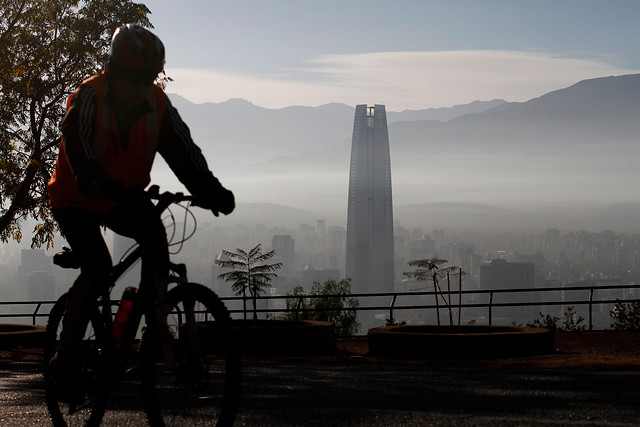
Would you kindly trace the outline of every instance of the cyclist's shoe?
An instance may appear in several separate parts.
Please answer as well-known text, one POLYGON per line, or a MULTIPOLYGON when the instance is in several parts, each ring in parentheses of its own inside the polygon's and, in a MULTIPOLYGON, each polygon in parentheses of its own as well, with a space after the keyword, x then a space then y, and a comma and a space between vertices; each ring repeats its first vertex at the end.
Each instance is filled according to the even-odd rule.
POLYGON ((60 353, 56 353, 49 362, 48 368, 52 382, 52 389, 57 401, 69 404, 71 406, 81 406, 84 402, 84 393, 82 385, 82 372, 78 364, 70 360, 64 360, 67 358, 60 357, 60 353))
POLYGON ((63 268, 76 269, 80 268, 80 262, 78 258, 77 254, 67 247, 63 247, 63 251, 56 253, 53 258, 53 263, 63 268))

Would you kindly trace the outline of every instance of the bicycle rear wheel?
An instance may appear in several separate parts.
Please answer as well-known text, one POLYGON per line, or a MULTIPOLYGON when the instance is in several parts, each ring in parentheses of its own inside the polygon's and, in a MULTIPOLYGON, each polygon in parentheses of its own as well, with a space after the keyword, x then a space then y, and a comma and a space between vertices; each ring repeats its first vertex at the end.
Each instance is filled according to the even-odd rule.
POLYGON ((106 408, 108 384, 107 368, 105 362, 105 350, 109 344, 100 314, 96 309, 92 315, 84 335, 83 343, 79 346, 81 354, 74 354, 74 361, 78 360, 79 366, 77 370, 81 378, 67 378, 75 383, 80 390, 74 390, 84 397, 81 403, 71 404, 64 402, 60 395, 61 379, 60 368, 53 359, 59 349, 66 303, 67 294, 63 294, 56 303, 50 313, 46 329, 46 336, 43 350, 45 399, 53 426, 78 426, 82 425, 99 426, 106 408))
POLYGON ((174 362, 172 367, 164 362, 161 340, 156 333, 146 330, 142 342, 143 371, 142 378, 144 407, 151 426, 211 425, 224 426, 233 425, 240 395, 241 371, 240 357, 233 342, 232 322, 227 309, 214 292, 200 284, 189 283, 179 285, 168 292, 167 301, 172 311, 166 316, 169 335, 163 341, 170 346, 174 362))

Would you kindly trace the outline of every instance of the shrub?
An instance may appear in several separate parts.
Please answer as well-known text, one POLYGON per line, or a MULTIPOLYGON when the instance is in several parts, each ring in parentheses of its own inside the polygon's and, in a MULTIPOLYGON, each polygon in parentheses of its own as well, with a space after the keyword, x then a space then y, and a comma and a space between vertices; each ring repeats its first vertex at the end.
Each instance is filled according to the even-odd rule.
POLYGON ((288 293, 286 303, 288 309, 303 309, 298 312, 289 312, 280 318, 295 320, 311 320, 328 321, 334 323, 337 336, 349 336, 357 334, 360 329, 360 325, 357 321, 357 313, 355 309, 359 306, 358 300, 351 296, 351 283, 349 278, 338 281, 328 280, 323 283, 315 281, 309 294, 302 287, 298 286, 288 293))
POLYGON ((629 303, 623 303, 617 302, 612 310, 611 309, 610 315, 613 321, 611 327, 615 330, 640 330, 640 301, 629 303))
POLYGON ((587 329, 584 323, 584 318, 576 313, 573 306, 569 306, 564 314, 564 318, 561 318, 556 316, 552 316, 548 314, 539 313, 540 317, 526 324, 529 327, 536 327, 545 328, 553 330, 576 331, 587 329), (563 319, 562 325, 558 324, 561 319, 563 319))
POLYGON ((385 326, 404 326, 408 323, 405 321, 400 321, 400 322, 395 319, 387 319, 389 318, 385 319, 385 326))

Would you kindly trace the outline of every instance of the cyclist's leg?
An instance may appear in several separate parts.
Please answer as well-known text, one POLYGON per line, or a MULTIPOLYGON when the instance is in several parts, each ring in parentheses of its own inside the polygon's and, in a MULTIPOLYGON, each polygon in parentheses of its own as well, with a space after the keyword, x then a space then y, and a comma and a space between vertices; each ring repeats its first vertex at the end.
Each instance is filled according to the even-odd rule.
POLYGON ((59 350, 55 358, 60 372, 65 371, 65 366, 72 368, 78 364, 74 357, 80 353, 75 347, 81 344, 90 316, 96 305, 90 303, 98 298, 99 293, 103 289, 106 278, 111 267, 111 259, 108 249, 100 231, 100 217, 77 208, 59 208, 51 210, 64 236, 78 258, 81 268, 81 274, 69 290, 66 309, 63 320, 63 331, 59 350))
POLYGON ((63 337, 63 343, 68 339, 72 341, 79 339, 84 332, 92 305, 84 302, 97 299, 102 289, 112 266, 111 256, 100 230, 101 217, 78 208, 59 208, 51 210, 64 236, 79 260, 81 272, 81 276, 75 281, 69 292, 68 304, 65 316, 64 330, 67 331, 63 337))
POLYGON ((114 209, 104 218, 105 225, 118 234, 134 239, 140 245, 142 262, 141 283, 138 300, 145 305, 144 310, 147 328, 154 337, 163 335, 165 321, 164 314, 166 283, 169 273, 169 254, 165 227, 154 205, 150 202, 140 202, 130 206, 125 205, 114 209))
POLYGON ((154 206, 151 202, 140 202, 133 205, 127 205, 116 207, 104 217, 104 224, 116 233, 134 239, 140 246, 142 250, 142 280, 154 282, 156 276, 161 279, 169 275, 169 256, 166 233, 164 225, 154 206))

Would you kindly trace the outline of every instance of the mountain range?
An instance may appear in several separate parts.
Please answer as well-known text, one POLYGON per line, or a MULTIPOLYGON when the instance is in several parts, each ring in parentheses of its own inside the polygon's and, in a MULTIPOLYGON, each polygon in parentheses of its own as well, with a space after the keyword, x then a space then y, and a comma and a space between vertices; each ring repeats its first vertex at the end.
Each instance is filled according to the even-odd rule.
MULTIPOLYGON (((387 112, 389 131, 396 224, 439 228, 456 217, 459 226, 488 225, 504 226, 506 217, 516 226, 516 218, 531 220, 543 218, 572 227, 581 226, 571 219, 584 218, 584 226, 614 228, 612 207, 624 207, 625 227, 634 227, 632 211, 640 214, 636 189, 640 174, 637 158, 640 153, 640 73, 585 80, 521 103, 492 100, 445 108, 387 112), (601 206, 608 206, 608 215, 595 215, 599 221, 585 219, 586 212, 595 212, 601 206), (443 204, 449 207, 445 215, 436 214, 443 204)), ((176 94, 170 94, 171 101, 177 107, 206 156, 215 174, 236 193, 239 203, 263 203, 294 207, 333 219, 340 224, 346 216, 346 203, 354 107, 336 103, 313 107, 294 106, 280 109, 265 109, 238 98, 221 103, 194 104, 176 94)), ((160 166, 157 175, 165 179, 166 166, 160 166)))

